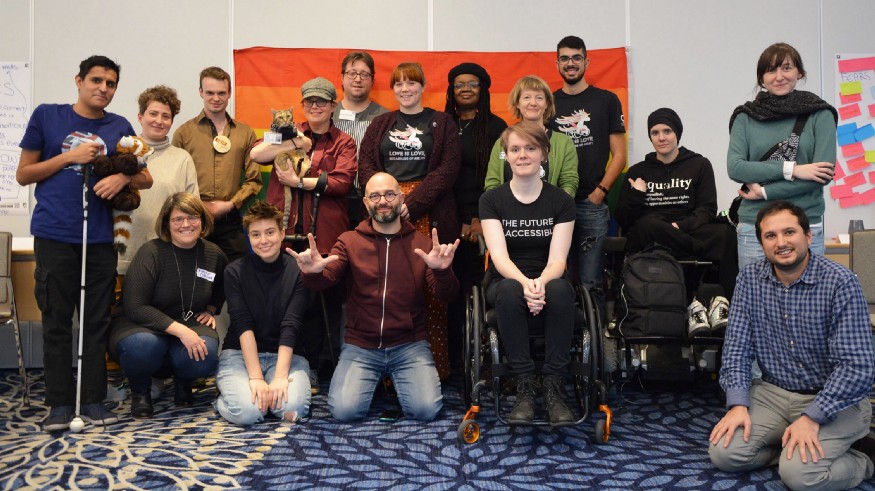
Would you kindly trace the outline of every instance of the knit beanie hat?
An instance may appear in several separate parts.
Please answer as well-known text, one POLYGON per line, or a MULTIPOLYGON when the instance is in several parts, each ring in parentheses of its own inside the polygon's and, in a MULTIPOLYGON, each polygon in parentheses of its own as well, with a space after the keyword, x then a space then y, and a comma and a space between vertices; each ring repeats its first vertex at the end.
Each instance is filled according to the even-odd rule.
POLYGON ((679 143, 683 130, 683 125, 677 113, 673 110, 669 108, 659 108, 650 114, 647 121, 648 133, 656 124, 664 124, 670 127, 676 135, 679 143))
POLYGON ((306 82, 301 86, 302 95, 302 99, 306 99, 310 97, 316 97, 330 101, 335 101, 337 97, 336 87, 328 80, 322 77, 317 77, 306 82))
POLYGON ((475 63, 462 63, 451 69, 448 74, 448 83, 452 85, 456 77, 463 74, 469 74, 478 77, 481 88, 488 89, 491 85, 491 78, 483 67, 475 63))

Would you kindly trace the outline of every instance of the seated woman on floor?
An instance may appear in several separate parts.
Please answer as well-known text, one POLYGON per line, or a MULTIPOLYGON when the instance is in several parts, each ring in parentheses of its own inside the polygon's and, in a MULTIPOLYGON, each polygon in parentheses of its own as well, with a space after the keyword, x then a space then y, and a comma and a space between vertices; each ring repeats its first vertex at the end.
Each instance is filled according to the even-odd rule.
POLYGON ((535 375, 529 342, 529 331, 534 328, 544 330, 546 345, 545 362, 542 370, 544 397, 551 427, 574 424, 575 418, 563 400, 564 385, 563 376, 567 374, 570 361, 569 349, 574 329, 574 288, 563 278, 575 220, 575 207, 571 195, 541 179, 540 172, 550 150, 550 142, 544 129, 536 123, 525 121, 504 130, 500 140, 513 176, 510 181, 488 191, 481 196, 479 211, 484 237, 491 256, 490 268, 484 283, 487 303, 496 309, 501 340, 506 352, 511 374, 517 377, 517 399, 508 419, 509 424, 521 425, 532 424, 535 411, 535 391, 542 385, 535 375))
MULTIPOLYGON (((616 218, 627 240, 626 253, 640 252, 655 243, 668 248, 676 258, 692 257, 716 262, 720 264, 719 281, 726 296, 731 297, 737 272, 737 252, 732 228, 716 221, 717 195, 713 169, 708 158, 678 145, 684 128, 675 110, 661 107, 648 116, 649 137, 655 150, 645 156, 645 160, 631 167, 626 175, 628 183, 623 186, 616 212, 616 218)), ((715 302, 726 302, 725 297, 715 296, 708 314, 696 299, 691 306, 690 316, 696 315, 699 328, 709 326, 710 312, 723 308, 728 315, 728 305, 717 306, 715 302), (701 315, 708 315, 703 327, 701 315)), ((721 315, 712 322, 711 329, 725 326, 726 315, 721 315)))
POLYGON ((308 416, 310 400, 309 362, 293 351, 303 323, 302 319, 310 301, 295 259, 280 252, 285 231, 282 225, 283 213, 273 205, 260 201, 252 205, 242 218, 254 254, 236 260, 226 268, 224 282, 231 324, 219 360, 216 382, 221 395, 213 404, 224 419, 236 424, 247 425, 263 421, 268 411, 278 418, 293 421, 308 416))
POLYGON ((112 321, 109 348, 111 357, 119 362, 127 377, 131 388, 131 415, 136 418, 149 418, 154 414, 150 390, 152 377, 173 375, 175 388, 174 401, 177 406, 193 405, 192 383, 195 379, 212 375, 217 367, 219 339, 215 329, 215 315, 224 303, 223 274, 228 259, 218 246, 202 238, 212 230, 212 218, 198 197, 185 191, 168 197, 158 215, 155 226, 158 237, 142 245, 129 266, 122 294, 122 303, 112 321))

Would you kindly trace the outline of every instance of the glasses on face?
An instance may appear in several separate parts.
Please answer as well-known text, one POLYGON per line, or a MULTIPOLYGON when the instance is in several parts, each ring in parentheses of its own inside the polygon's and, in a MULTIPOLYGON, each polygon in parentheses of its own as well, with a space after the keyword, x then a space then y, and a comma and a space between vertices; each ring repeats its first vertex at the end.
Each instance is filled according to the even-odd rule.
POLYGON ((194 215, 188 215, 186 216, 179 216, 173 217, 169 220, 173 225, 178 226, 182 225, 186 220, 190 225, 197 226, 201 221, 201 217, 194 215))
POLYGON ((786 63, 780 66, 769 67, 766 71, 766 73, 774 73, 779 70, 783 73, 788 73, 795 69, 795 65, 788 63, 786 63))
POLYGON ((480 87, 480 82, 478 81, 469 81, 465 82, 457 82, 453 84, 454 89, 456 90, 460 90, 464 88, 466 86, 470 87, 472 89, 476 89, 480 87))
POLYGON ((358 77, 360 77, 362 81, 367 81, 372 79, 373 75, 372 73, 364 71, 359 72, 354 70, 349 70, 343 73, 348 79, 353 80, 358 77))
POLYGON ((307 99, 302 101, 303 106, 306 108, 310 108, 314 106, 321 108, 326 106, 330 101, 325 100, 320 98, 314 99, 307 99))
POLYGON ((379 203, 381 198, 385 198, 385 200, 389 203, 393 202, 400 193, 396 193, 392 191, 388 191, 384 194, 374 193, 370 193, 367 197, 373 204, 379 203))
POLYGON ((558 61, 562 64, 567 64, 572 61, 576 63, 580 63, 584 60, 584 56, 579 54, 571 56, 567 56, 563 55, 558 57, 558 61))

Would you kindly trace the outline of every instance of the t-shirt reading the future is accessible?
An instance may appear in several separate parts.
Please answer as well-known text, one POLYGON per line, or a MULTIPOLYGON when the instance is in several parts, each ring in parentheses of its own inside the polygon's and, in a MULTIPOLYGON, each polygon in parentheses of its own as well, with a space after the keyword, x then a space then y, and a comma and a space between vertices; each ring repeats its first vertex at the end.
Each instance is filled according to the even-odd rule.
MULTIPOLYGON (((509 182, 482 194, 480 201, 480 220, 496 219, 500 221, 503 229, 509 258, 526 277, 535 278, 540 275, 548 261, 550 244, 554 226, 560 223, 573 222, 576 216, 574 201, 564 190, 545 182, 541 192, 536 200, 528 204, 520 203, 513 194, 509 182)), ((489 265, 495 275, 494 267, 489 265)))
POLYGON ((396 178, 400 182, 409 182, 423 179, 428 171, 428 157, 432 150, 434 138, 432 133, 435 110, 426 107, 422 112, 415 114, 405 114, 400 111, 396 112, 396 120, 394 126, 386 135, 380 146, 380 159, 383 163, 385 171, 396 178))

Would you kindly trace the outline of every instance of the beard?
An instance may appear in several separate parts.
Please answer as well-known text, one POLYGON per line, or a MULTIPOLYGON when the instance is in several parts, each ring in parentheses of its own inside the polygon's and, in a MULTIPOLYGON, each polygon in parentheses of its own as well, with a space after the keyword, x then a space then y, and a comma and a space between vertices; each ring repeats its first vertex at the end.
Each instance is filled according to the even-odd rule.
POLYGON ((565 70, 560 70, 560 76, 563 78, 564 82, 570 85, 573 85, 580 81, 584 78, 584 69, 580 69, 575 76, 570 76, 566 74, 565 70))
POLYGON ((400 210, 401 204, 393 206, 383 207, 382 210, 388 209, 391 211, 387 214, 380 214, 381 209, 374 205, 370 205, 367 207, 369 215, 376 223, 387 224, 394 222, 400 215, 400 210))

